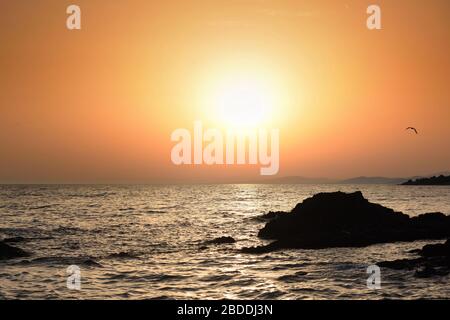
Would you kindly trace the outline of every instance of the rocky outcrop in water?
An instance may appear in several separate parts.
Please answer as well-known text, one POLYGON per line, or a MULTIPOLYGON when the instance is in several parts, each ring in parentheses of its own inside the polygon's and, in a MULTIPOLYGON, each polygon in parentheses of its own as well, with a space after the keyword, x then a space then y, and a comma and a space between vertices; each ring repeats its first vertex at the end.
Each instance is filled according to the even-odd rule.
POLYGON ((450 176, 447 176, 442 175, 438 176, 434 176, 429 178, 419 178, 415 180, 409 180, 406 182, 402 183, 402 185, 450 185, 450 176))
POLYGON ((12 246, 2 241, 0 241, 0 260, 4 260, 23 257, 27 257, 31 254, 19 248, 15 247, 12 246))
POLYGON ((350 193, 335 192, 331 193, 319 193, 297 205, 291 212, 282 214, 278 212, 275 218, 271 220, 259 231, 258 236, 263 239, 276 240, 266 246, 243 248, 244 253, 262 253, 285 248, 317 249, 335 247, 360 247, 378 243, 383 243, 401 241, 412 241, 422 239, 442 239, 450 236, 450 217, 440 213, 430 213, 411 218, 407 215, 368 201, 360 192, 350 193))
POLYGON ((213 239, 205 241, 205 244, 231 244, 236 242, 237 241, 233 238, 229 236, 224 236, 213 239))
POLYGON ((125 251, 123 252, 113 253, 107 256, 107 258, 112 259, 137 259, 139 255, 133 252, 129 252, 125 251))
POLYGON ((444 276, 450 274, 450 240, 448 240, 444 243, 440 244, 433 244, 425 245, 422 249, 417 252, 421 257, 410 259, 405 259, 381 262, 378 265, 382 267, 398 270, 416 270, 415 275, 417 277, 423 278, 435 276, 444 276))
POLYGON ((199 248, 199 250, 205 250, 207 249, 209 245, 215 245, 232 244, 236 243, 236 241, 233 237, 229 236, 222 236, 209 240, 207 240, 201 243, 201 245, 199 248))
POLYGON ((269 221, 277 218, 281 216, 282 215, 286 214, 286 212, 279 211, 275 212, 271 211, 267 213, 259 216, 255 217, 255 220, 262 221, 269 221))

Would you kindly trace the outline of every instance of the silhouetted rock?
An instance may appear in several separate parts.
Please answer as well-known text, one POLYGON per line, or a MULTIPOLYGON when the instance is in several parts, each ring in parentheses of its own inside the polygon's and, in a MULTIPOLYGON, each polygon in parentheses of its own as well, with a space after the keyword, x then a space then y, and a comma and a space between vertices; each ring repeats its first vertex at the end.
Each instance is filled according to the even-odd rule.
POLYGON ((205 244, 228 244, 235 243, 236 241, 235 239, 229 236, 223 236, 214 239, 205 241, 205 244))
POLYGON ((269 221, 277 218, 287 213, 285 212, 280 211, 274 212, 271 211, 267 213, 256 217, 257 220, 265 221, 269 221))
POLYGON ((408 250, 407 253, 412 254, 419 254, 421 251, 421 249, 411 249, 413 250, 408 250))
POLYGON ((91 258, 89 258, 82 261, 81 265, 83 265, 93 267, 103 267, 100 263, 93 259, 91 258))
POLYGON ((421 264, 424 260, 423 258, 416 258, 414 259, 400 259, 391 261, 387 261, 381 262, 377 264, 379 267, 383 267, 396 270, 410 270, 415 269, 417 265, 421 264))
POLYGON ((450 185, 450 176, 447 176, 441 175, 439 176, 435 176, 428 178, 420 178, 413 180, 411 180, 411 179, 406 182, 402 183, 402 185, 450 185))
POLYGON ((0 260, 12 259, 15 258, 24 257, 28 257, 30 254, 22 249, 11 246, 3 242, 0 242, 0 260))
POLYGON ((286 246, 285 246, 282 241, 275 241, 267 245, 261 246, 245 247, 240 250, 244 253, 260 254, 267 253, 280 249, 285 248, 290 248, 286 246))
POLYGON ((107 258, 114 259, 137 259, 138 257, 138 255, 136 253, 132 252, 120 252, 116 253, 113 253, 107 256, 107 258))
POLYGON ((420 278, 427 278, 435 276, 445 276, 449 274, 450 273, 448 269, 447 270, 443 269, 436 269, 436 268, 429 265, 426 265, 424 268, 415 272, 414 276, 420 278))
POLYGON ((426 278, 436 276, 444 276, 450 274, 450 241, 448 240, 442 244, 434 244, 426 245, 417 253, 422 257, 411 259, 404 259, 391 261, 387 261, 378 263, 378 267, 384 267, 399 270, 416 270, 414 276, 421 278, 426 278))
POLYGON ((254 253, 264 253, 283 248, 316 249, 334 247, 359 247, 373 244, 400 241, 412 241, 420 239, 441 239, 450 236, 450 217, 437 213, 425 214, 415 218, 411 218, 404 214, 371 202, 364 198, 361 192, 348 193, 338 192, 331 193, 319 193, 297 205, 290 213, 277 213, 277 218, 270 221, 259 231, 258 236, 264 239, 276 240, 267 246, 244 248, 243 252, 254 253))
POLYGON ((421 256, 426 257, 434 257, 445 256, 450 257, 450 240, 447 240, 445 243, 441 244, 433 244, 425 245, 419 253, 421 256))

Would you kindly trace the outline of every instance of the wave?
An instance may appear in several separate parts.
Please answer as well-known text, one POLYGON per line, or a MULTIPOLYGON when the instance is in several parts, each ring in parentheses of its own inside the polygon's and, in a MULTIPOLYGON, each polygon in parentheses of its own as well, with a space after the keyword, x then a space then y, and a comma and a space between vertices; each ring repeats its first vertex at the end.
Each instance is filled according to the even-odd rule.
POLYGON ((167 282, 176 281, 181 281, 186 279, 190 277, 182 275, 160 274, 140 275, 137 273, 120 273, 116 274, 110 275, 110 279, 115 280, 121 280, 134 281, 138 282, 143 281, 167 282))
POLYGON ((48 205, 44 205, 32 207, 28 208, 32 210, 45 209, 50 208, 59 204, 46 204, 48 205))
POLYGON ((308 266, 311 263, 306 262, 302 262, 304 263, 290 263, 282 264, 275 266, 271 268, 272 271, 287 270, 291 270, 294 268, 300 268, 308 266))
POLYGON ((282 291, 278 290, 274 290, 274 291, 267 292, 263 292, 263 293, 258 295, 257 298, 257 299, 266 300, 278 299, 285 295, 286 295, 286 293, 282 291))
POLYGON ((287 283, 296 282, 300 281, 305 279, 305 275, 306 276, 309 274, 306 272, 300 271, 296 272, 296 273, 288 275, 284 275, 277 278, 277 280, 287 283))
POLYGON ((87 231, 86 229, 82 229, 78 227, 59 226, 51 230, 51 233, 58 233, 66 235, 69 234, 74 234, 87 231))
POLYGON ((101 193, 83 194, 69 194, 68 197, 73 197, 88 198, 105 197, 117 194, 114 192, 101 192, 101 193))
POLYGON ((105 257, 107 259, 138 259, 139 257, 139 255, 134 252, 121 252, 117 253, 113 253, 105 257))
POLYGON ((133 211, 136 209, 132 207, 127 207, 129 208, 119 208, 119 211, 133 211))
POLYGON ((43 230, 38 228, 0 228, 0 235, 1 235, 5 238, 21 238, 25 241, 40 240, 48 240, 54 238, 50 236, 49 236, 46 231, 43 230))
POLYGON ((208 276, 200 278, 200 281, 209 282, 213 282, 228 281, 233 279, 239 274, 235 273, 237 274, 228 274, 216 275, 208 276))
POLYGON ((167 211, 161 210, 146 210, 145 212, 149 214, 158 214, 167 213, 167 211))

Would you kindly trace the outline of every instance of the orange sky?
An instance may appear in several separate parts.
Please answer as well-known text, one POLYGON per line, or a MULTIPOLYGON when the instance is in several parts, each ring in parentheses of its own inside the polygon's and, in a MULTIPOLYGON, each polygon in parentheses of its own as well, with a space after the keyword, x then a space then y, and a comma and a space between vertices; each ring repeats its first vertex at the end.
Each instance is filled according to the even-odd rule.
POLYGON ((135 0, 52 0, 28 1, 2 0, 0 6, 0 183, 93 182, 157 182, 259 178, 259 166, 174 166, 170 160, 171 132, 178 128, 192 129, 194 120, 202 120, 206 125, 227 127, 207 103, 215 85, 224 79, 243 73, 269 83, 278 98, 271 119, 264 124, 267 128, 280 128, 280 175, 341 178, 356 176, 410 176, 450 170, 450 0, 415 1, 411 0, 376 1, 382 8, 382 31, 369 31, 366 27, 366 8, 374 1, 298 0, 199 0, 159 1, 135 0), (66 30, 66 6, 77 3, 82 9, 82 31, 66 30), (407 126, 418 127, 419 135, 404 131, 407 126))

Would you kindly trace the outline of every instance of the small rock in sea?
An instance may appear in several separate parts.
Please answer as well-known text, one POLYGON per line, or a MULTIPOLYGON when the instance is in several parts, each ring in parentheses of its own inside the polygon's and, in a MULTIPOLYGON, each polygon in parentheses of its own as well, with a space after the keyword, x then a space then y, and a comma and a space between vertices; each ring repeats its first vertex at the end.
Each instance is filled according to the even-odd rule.
POLYGON ((425 266, 424 268, 415 272, 414 276, 418 278, 428 278, 436 276, 445 276, 449 274, 450 272, 449 270, 443 270, 437 269, 431 266, 425 266))
POLYGON ((126 259, 136 259, 137 257, 138 256, 134 253, 128 252, 121 252, 117 253, 113 253, 108 256, 108 258, 126 259))
POLYGON ((94 260, 94 259, 89 258, 87 259, 83 261, 82 260, 82 265, 88 266, 91 267, 103 267, 100 263, 94 260))
POLYGON ((223 236, 214 239, 205 241, 205 244, 231 244, 236 242, 237 241, 233 238, 229 236, 223 236))
POLYGON ((286 214, 286 213, 281 211, 277 211, 275 212, 271 211, 267 213, 259 216, 255 217, 256 220, 267 221, 273 220, 276 219, 281 216, 286 214))
POLYGON ((12 259, 15 258, 26 257, 30 256, 30 254, 22 249, 11 246, 3 242, 0 242, 0 260, 12 259))
POLYGON ((379 267, 383 268, 383 267, 396 270, 402 270, 407 269, 405 270, 410 270, 414 269, 417 265, 423 262, 423 258, 417 258, 413 259, 400 259, 391 261, 387 261, 381 262, 377 264, 379 267))
POLYGON ((450 243, 448 239, 445 243, 441 244, 433 244, 425 245, 419 253, 423 256, 426 257, 431 257, 446 256, 450 257, 450 243))
POLYGON ((445 276, 450 274, 450 242, 448 239, 445 243, 425 245, 418 253, 421 257, 413 259, 406 259, 382 262, 377 264, 381 267, 384 267, 392 269, 401 270, 405 269, 407 270, 418 269, 414 275, 420 278, 426 278, 436 276, 445 276))

